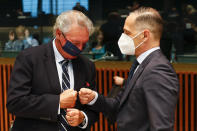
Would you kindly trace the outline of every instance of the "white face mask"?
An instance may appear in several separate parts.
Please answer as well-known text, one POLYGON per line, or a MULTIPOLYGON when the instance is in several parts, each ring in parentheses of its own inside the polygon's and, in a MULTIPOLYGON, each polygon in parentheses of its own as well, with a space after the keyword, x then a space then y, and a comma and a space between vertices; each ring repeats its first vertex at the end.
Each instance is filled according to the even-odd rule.
POLYGON ((124 33, 122 33, 121 37, 119 39, 118 44, 122 54, 129 55, 134 55, 135 53, 135 49, 142 45, 144 42, 144 41, 139 44, 139 45, 135 47, 133 39, 135 38, 143 32, 141 32, 139 33, 132 38, 124 33))

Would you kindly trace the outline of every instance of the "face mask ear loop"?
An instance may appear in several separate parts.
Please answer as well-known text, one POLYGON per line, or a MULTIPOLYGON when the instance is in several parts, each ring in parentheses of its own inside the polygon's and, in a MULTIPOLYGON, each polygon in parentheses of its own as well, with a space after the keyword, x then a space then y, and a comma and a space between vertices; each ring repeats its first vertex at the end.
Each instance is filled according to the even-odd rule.
POLYGON ((142 31, 140 32, 131 39, 134 39, 142 33, 144 31, 142 31))
POLYGON ((146 41, 144 40, 137 46, 136 46, 135 50, 136 49, 140 46, 146 41))
MULTIPOLYGON (((63 35, 63 31, 62 34, 65 40, 67 40, 64 34, 63 35)), ((61 46, 63 46, 60 40, 58 40, 61 46)))
POLYGON ((62 34, 64 38, 65 40, 66 38, 65 36, 62 31, 62 34))
MULTIPOLYGON (((145 40, 142 42, 137 46, 134 48, 136 49, 143 44, 145 40)), ((133 39, 140 35, 143 31, 140 32, 135 36, 131 39, 133 39)))

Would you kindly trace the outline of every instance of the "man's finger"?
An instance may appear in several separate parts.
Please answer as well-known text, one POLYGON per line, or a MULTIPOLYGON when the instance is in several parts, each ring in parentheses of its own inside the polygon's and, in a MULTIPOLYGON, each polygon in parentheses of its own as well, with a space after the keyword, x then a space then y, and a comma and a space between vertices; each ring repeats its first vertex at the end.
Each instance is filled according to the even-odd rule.
POLYGON ((69 111, 71 112, 68 112, 65 114, 71 117, 74 115, 73 111, 69 111))
POLYGON ((71 116, 67 115, 66 116, 67 121, 72 121, 72 120, 71 116))
POLYGON ((79 100, 81 101, 88 101, 88 98, 84 97, 79 100))
POLYGON ((81 91, 80 90, 79 95, 84 95, 89 94, 85 91, 81 91))
POLYGON ((67 112, 76 111, 78 109, 72 108, 67 108, 67 112))
POLYGON ((75 90, 71 89, 68 89, 64 91, 68 92, 73 92, 75 90))
POLYGON ((69 108, 71 109, 67 109, 67 115, 68 115, 72 117, 76 115, 77 115, 77 110, 75 109, 69 108))
POLYGON ((74 97, 77 96, 77 92, 76 91, 72 91, 71 93, 74 97))
POLYGON ((91 92, 91 90, 87 88, 81 88, 80 92, 81 91, 83 93, 87 93, 91 92))

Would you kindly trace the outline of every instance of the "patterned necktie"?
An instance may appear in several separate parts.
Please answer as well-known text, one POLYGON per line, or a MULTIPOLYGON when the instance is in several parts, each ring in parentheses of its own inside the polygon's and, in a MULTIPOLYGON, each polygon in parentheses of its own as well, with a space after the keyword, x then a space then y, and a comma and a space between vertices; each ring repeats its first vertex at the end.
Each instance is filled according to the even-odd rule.
POLYGON ((138 59, 135 59, 130 69, 129 75, 127 81, 129 82, 131 79, 135 71, 135 70, 139 64, 137 60, 138 59))
POLYGON ((65 89, 66 90, 70 88, 70 80, 68 72, 68 62, 70 61, 66 60, 61 61, 60 63, 62 66, 62 93, 65 89))
MULTIPOLYGON (((70 88, 70 80, 68 72, 68 65, 69 61, 67 60, 61 60, 63 61, 59 62, 61 64, 62 68, 62 87, 61 92, 70 88)), ((65 117, 66 115, 66 110, 64 109, 60 109, 59 121, 60 123, 60 131, 65 131, 69 130, 68 131, 70 130, 70 126, 69 126, 65 117)))

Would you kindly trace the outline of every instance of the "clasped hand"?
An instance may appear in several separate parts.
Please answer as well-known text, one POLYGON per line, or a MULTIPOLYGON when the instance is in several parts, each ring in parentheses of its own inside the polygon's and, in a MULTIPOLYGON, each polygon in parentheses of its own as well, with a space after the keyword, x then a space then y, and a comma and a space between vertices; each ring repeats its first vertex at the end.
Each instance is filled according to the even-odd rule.
POLYGON ((82 123, 85 117, 83 113, 79 110, 78 109, 68 108, 66 112, 66 117, 65 117, 67 121, 70 126, 75 126, 73 127, 77 126, 82 123))
POLYGON ((81 88, 79 92, 79 96, 81 104, 87 104, 91 102, 95 97, 95 92, 93 90, 86 88, 81 88))
MULTIPOLYGON (((67 90, 66 90, 60 94, 60 108, 65 108, 63 109, 67 108, 67 112, 65 117, 67 121, 70 126, 77 126, 82 123, 85 117, 83 113, 80 110, 72 108, 76 105, 75 104, 77 99, 77 91, 72 90, 74 89, 69 89, 67 90)), ((95 92, 87 88, 81 88, 81 90, 79 92, 79 96, 81 104, 87 104, 93 100, 95 96, 95 92)))
MULTIPOLYGON (((74 91, 73 89, 70 89, 66 90, 60 94, 60 108, 70 108, 74 107, 77 99, 77 91, 74 91)), ((81 88, 79 92, 79 96, 81 104, 87 104, 91 102, 95 97, 95 92, 93 90, 86 88, 81 88)))
POLYGON ((70 108, 74 107, 77 99, 77 91, 75 91, 72 89, 68 89, 66 90, 60 94, 60 108, 70 108))

